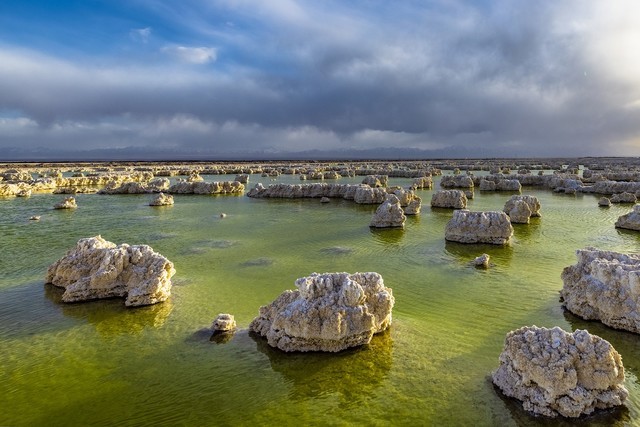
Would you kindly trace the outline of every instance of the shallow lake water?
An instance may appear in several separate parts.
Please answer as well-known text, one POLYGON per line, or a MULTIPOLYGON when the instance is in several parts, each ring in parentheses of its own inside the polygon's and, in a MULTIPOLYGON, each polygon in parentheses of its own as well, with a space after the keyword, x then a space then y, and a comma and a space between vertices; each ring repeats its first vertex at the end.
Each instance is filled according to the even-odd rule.
MULTIPOLYGON (((58 211, 50 209, 63 195, 35 194, 29 198, 0 198, 0 425, 436 425, 514 426, 587 425, 635 425, 640 419, 640 336, 579 319, 560 308, 561 269, 576 262, 575 250, 588 246, 637 254, 640 234, 614 229, 616 217, 632 209, 628 204, 599 208, 596 195, 572 196, 526 187, 522 192, 540 198, 542 218, 517 226, 510 246, 466 245, 444 242, 444 227, 454 211, 428 207, 433 190, 417 190, 423 201, 422 214, 407 219, 405 229, 371 230, 368 225, 376 206, 335 199, 325 205, 316 200, 267 200, 236 196, 176 195, 174 207, 149 207, 150 195, 77 195, 78 210, 58 211), (529 416, 516 401, 502 397, 490 381, 507 332, 525 325, 586 329, 610 341, 622 356, 630 395, 624 408, 571 422, 529 416), (249 334, 246 329, 259 310, 304 275, 340 271, 377 271, 396 298, 392 326, 363 347, 334 354, 289 354, 270 348, 265 341, 249 334), (147 244, 176 264, 171 298, 163 303, 143 308, 126 308, 120 299, 71 304, 60 303, 61 291, 43 282, 47 267, 66 253, 80 238, 99 235, 114 243, 147 244), (212 342, 206 329, 219 312, 234 313, 240 330, 227 342, 212 342), (469 263, 484 251, 491 255, 492 268, 480 271, 469 263), (28 221, 31 215, 41 215, 41 221, 28 221)), ((511 193, 477 191, 467 207, 472 210, 501 210, 511 193)), ((251 174, 247 190, 259 181, 269 185, 272 180, 251 174)), ((233 176, 204 176, 207 181, 233 180, 233 176)), ((301 183, 295 176, 281 176, 277 182, 301 183)), ((410 179, 391 179, 390 185, 410 185, 410 179)), ((328 182, 355 183, 362 177, 328 182)))

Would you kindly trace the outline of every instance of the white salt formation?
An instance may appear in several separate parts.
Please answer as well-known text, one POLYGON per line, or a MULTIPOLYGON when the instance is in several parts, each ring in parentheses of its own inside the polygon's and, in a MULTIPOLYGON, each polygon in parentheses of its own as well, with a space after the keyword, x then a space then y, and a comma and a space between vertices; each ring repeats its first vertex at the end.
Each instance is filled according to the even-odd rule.
POLYGON ((607 207, 611 205, 611 202, 609 198, 605 197, 601 197, 598 202, 599 207, 600 206, 604 206, 607 207))
POLYGON ((62 201, 54 205, 54 209, 73 209, 77 208, 77 204, 75 198, 73 197, 67 197, 62 201))
POLYGON ((491 212, 472 212, 465 209, 454 211, 453 217, 447 224, 445 231, 445 239, 449 241, 454 241, 462 243, 485 243, 502 245, 508 243, 513 233, 513 228, 507 215, 503 212, 489 211, 491 212))
POLYGON ((561 275, 563 282, 563 288, 560 293, 563 305, 570 311, 578 316, 588 320, 598 320, 611 327, 640 333, 640 255, 625 254, 608 251, 603 251, 593 248, 587 248, 576 252, 579 263, 565 268, 561 275))
POLYGON ((533 326, 518 329, 507 334, 503 350, 499 358, 500 366, 492 375, 493 382, 506 395, 522 401, 524 409, 532 413, 552 417, 560 416, 573 418, 592 413, 595 409, 605 409, 621 405, 629 395, 624 385, 624 369, 620 355, 609 342, 584 330, 577 330, 573 333, 568 333, 558 327, 550 329, 533 326))
POLYGON ((118 246, 105 240, 100 236, 80 239, 75 248, 71 250, 62 258, 48 268, 45 282, 65 289, 61 301, 72 302, 115 297, 126 297, 125 305, 130 306, 148 305, 164 301, 170 296, 171 278, 175 272, 173 264, 165 257, 155 252, 148 245, 134 245, 122 244, 118 246))
POLYGON ((379 206, 374 214, 370 223, 370 227, 382 228, 399 227, 404 227, 406 217, 398 199, 394 194, 387 194, 385 202, 384 202, 379 206))
POLYGON ((187 182, 184 181, 175 183, 166 192, 173 194, 238 194, 243 193, 245 188, 243 184, 237 181, 229 182, 231 181, 219 182, 187 182))
POLYGON ((615 224, 616 228, 630 229, 631 230, 640 231, 640 205, 635 205, 632 211, 619 217, 615 224))
POLYGON ((450 208, 457 209, 465 209, 467 204, 467 198, 464 192, 460 190, 440 190, 433 193, 430 203, 432 207, 450 208))
POLYGON ((174 200, 173 196, 169 194, 164 194, 162 192, 153 197, 149 204, 151 206, 169 206, 174 205, 174 200))
POLYGON ((334 273, 314 274, 296 280, 295 284, 298 289, 285 291, 269 305, 261 307, 259 315, 250 324, 249 329, 267 338, 269 345, 285 351, 321 351, 336 352, 355 346, 368 344, 374 334, 384 331, 391 324, 394 299, 390 288, 385 287, 381 275, 374 272, 365 273, 334 273))
POLYGON ((531 217, 540 217, 539 208, 540 210, 540 202, 535 196, 525 195, 514 195, 506 202, 503 211, 509 216, 511 223, 521 223, 528 224, 531 217))
POLYGON ((611 203, 636 203, 637 199, 634 193, 624 192, 623 193, 613 194, 614 195, 610 198, 611 203))
POLYGON ((214 332, 221 333, 225 333, 230 332, 236 329, 236 322, 234 316, 230 314, 224 313, 220 313, 214 320, 212 324, 211 328, 214 332))
POLYGON ((486 269, 489 268, 490 256, 486 253, 479 256, 474 259, 474 264, 477 268, 478 267, 486 269))

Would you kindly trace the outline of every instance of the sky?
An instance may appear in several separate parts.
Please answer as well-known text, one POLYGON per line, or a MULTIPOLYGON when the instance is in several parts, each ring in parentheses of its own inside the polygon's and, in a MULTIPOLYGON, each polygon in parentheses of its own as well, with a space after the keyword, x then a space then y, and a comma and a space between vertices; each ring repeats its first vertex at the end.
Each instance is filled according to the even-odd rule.
POLYGON ((540 0, 534 1, 488 0, 469 1, 289 0, 1 0, 0 5, 0 159, 139 159, 406 158, 640 156, 640 2, 633 0, 540 0))

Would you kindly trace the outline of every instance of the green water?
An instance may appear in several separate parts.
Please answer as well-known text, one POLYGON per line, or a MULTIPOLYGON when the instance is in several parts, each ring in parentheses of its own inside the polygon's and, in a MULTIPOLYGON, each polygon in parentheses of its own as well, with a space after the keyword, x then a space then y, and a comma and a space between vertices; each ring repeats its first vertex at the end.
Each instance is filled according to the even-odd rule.
MULTIPOLYGON (((47 194, 0 200, 0 425, 389 425, 431 425, 524 426, 576 424, 531 417, 513 400, 503 398, 493 387, 488 375, 496 368, 506 332, 527 325, 586 329, 609 340, 623 357, 630 396, 624 408, 579 421, 579 425, 633 425, 640 420, 640 336, 581 320, 562 311, 558 299, 562 268, 576 262, 575 250, 587 246, 637 253, 640 233, 617 231, 613 225, 618 216, 630 210, 629 205, 598 208, 596 195, 567 196, 536 189, 524 189, 541 200, 543 217, 527 225, 517 225, 510 247, 444 243, 444 228, 453 211, 428 207, 433 190, 417 191, 424 201, 422 214, 408 219, 404 230, 370 230, 368 225, 375 208, 335 199, 324 205, 317 200, 257 200, 242 196, 175 196, 175 207, 147 207, 149 195, 77 195, 77 211, 54 211, 50 207, 64 196, 47 194), (397 298, 390 330, 373 338, 371 345, 337 354, 284 354, 248 334, 246 329, 260 307, 294 285, 295 279, 312 273, 378 271, 397 298), (42 284, 46 268, 82 238, 99 234, 115 243, 148 244, 174 262, 177 271, 170 301, 153 306, 128 310, 120 299, 66 305, 59 302, 60 290, 42 284), (240 329, 227 343, 214 343, 205 329, 220 312, 234 313, 240 329), (487 271, 475 269, 469 262, 484 252, 489 253, 494 266, 487 271), (42 215, 40 222, 27 221, 31 215, 42 215)), ((511 194, 478 192, 469 205, 470 210, 500 210, 511 194)), ((391 185, 409 185, 410 179, 392 179, 391 185)), ((271 180, 252 175, 250 185, 271 180)), ((292 177, 284 176, 278 182, 301 182, 292 177)), ((341 179, 343 184, 360 179, 341 179)))

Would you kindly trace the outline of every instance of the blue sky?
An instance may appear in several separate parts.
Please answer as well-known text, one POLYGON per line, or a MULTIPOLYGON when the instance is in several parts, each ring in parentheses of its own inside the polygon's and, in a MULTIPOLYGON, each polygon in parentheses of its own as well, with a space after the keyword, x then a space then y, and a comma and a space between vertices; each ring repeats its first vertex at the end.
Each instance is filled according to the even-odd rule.
POLYGON ((49 1, 0 1, 0 159, 53 157, 90 158, 101 157, 200 158, 316 156, 529 157, 621 155, 640 156, 640 3, 632 0, 609 2, 586 0, 519 2, 507 1, 376 1, 212 0, 49 1))

